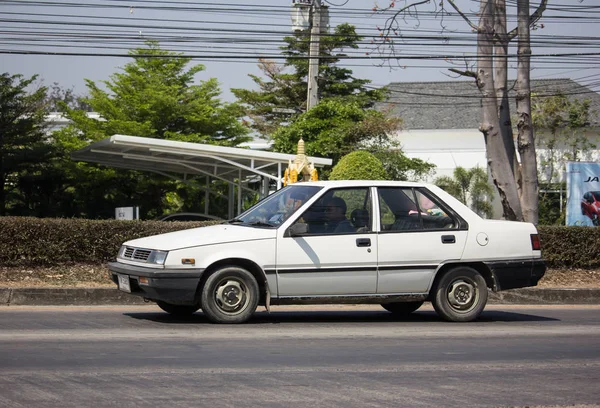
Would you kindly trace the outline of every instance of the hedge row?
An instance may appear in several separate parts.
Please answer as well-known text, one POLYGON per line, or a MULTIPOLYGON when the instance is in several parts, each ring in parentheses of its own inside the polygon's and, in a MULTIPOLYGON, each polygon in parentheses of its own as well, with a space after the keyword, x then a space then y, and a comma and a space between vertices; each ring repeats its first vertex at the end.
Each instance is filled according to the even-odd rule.
POLYGON ((50 266, 68 263, 80 263, 93 264, 104 263, 115 259, 117 253, 123 242, 137 238, 169 232, 214 224, 216 222, 176 222, 67 219, 20 217, 0 217, 0 266, 50 266))
MULTIPOLYGON (((122 243, 128 240, 162 233, 214 224, 216 222, 176 222, 142 221, 92 220, 78 219, 43 219, 23 217, 0 217, 0 266, 50 266, 68 263, 84 263, 93 264, 104 263, 114 259, 122 243)), ((584 227, 571 227, 539 226, 544 258, 550 268, 582 268, 587 269, 600 268, 600 228, 584 227)))

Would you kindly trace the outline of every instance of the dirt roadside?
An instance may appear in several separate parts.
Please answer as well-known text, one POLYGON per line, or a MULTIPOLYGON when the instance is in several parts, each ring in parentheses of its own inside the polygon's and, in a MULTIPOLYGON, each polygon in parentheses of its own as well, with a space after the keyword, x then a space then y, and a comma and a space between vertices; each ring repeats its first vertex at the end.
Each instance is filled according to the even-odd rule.
MULTIPOLYGON (((65 265, 61 266, 42 268, 0 267, 0 288, 37 287, 115 287, 110 279, 108 269, 103 265, 65 265)), ((537 286, 541 288, 600 288, 600 269, 591 270, 577 269, 549 269, 537 286)))

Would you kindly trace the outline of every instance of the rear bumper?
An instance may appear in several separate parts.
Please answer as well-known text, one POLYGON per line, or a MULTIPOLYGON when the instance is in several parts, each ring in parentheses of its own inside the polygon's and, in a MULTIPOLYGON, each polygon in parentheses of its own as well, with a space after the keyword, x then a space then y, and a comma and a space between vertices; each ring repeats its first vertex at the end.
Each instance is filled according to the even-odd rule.
POLYGON ((130 265, 117 262, 111 262, 107 265, 114 283, 118 284, 117 275, 128 275, 132 295, 140 296, 155 301, 163 301, 167 303, 179 305, 191 305, 197 303, 197 288, 203 273, 205 269, 192 269, 183 271, 175 269, 156 269, 130 265), (148 283, 140 283, 140 277, 147 277, 148 283))
POLYGON ((539 280, 544 276, 546 269, 546 263, 541 259, 528 259, 526 260, 519 260, 495 262, 485 262, 492 272, 494 279, 494 290, 499 291, 517 288, 536 286, 539 280))

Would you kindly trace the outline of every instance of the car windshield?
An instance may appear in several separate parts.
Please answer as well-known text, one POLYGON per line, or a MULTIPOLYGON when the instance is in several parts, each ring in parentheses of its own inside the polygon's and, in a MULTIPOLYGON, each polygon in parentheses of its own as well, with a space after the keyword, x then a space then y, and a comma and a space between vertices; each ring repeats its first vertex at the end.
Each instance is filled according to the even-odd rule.
POLYGON ((295 184, 284 188, 272 194, 261 201, 239 216, 229 221, 229 223, 260 227, 277 227, 285 221, 319 191, 321 187, 299 184, 295 184))

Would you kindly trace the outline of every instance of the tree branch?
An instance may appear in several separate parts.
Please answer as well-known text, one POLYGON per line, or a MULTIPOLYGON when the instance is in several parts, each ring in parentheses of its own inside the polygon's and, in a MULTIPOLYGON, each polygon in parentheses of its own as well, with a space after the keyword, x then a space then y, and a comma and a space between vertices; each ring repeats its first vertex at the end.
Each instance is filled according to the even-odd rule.
POLYGON ((456 5, 454 1, 455 0, 446 0, 454 9, 469 25, 472 29, 477 30, 478 26, 471 21, 456 5))
MULTIPOLYGON (((533 14, 530 16, 529 21, 529 25, 530 27, 534 25, 537 21, 539 21, 542 16, 542 15, 546 8, 548 0, 541 0, 540 4, 533 14)), ((510 31, 507 35, 509 41, 513 40, 518 34, 518 27, 515 27, 514 29, 510 31)))
POLYGON ((477 77, 477 73, 472 71, 466 71, 460 70, 456 68, 450 68, 449 71, 453 72, 462 76, 471 77, 476 79, 477 77))

